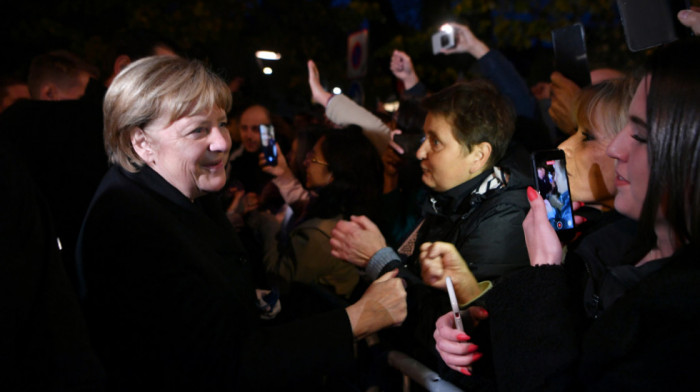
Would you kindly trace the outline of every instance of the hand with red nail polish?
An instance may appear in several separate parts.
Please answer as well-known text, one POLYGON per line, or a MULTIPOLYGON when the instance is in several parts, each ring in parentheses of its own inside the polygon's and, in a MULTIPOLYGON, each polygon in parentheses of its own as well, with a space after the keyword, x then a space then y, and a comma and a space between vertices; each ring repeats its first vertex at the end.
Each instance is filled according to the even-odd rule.
POLYGON ((470 337, 460 331, 455 327, 452 312, 449 312, 438 319, 436 323, 436 329, 434 333, 434 338, 436 342, 436 348, 442 359, 449 367, 466 375, 470 376, 471 372, 468 367, 483 355, 477 352, 478 346, 470 342, 470 337))
POLYGON ((528 198, 530 202, 530 210, 522 223, 531 266, 546 265, 557 265, 561 264, 562 258, 562 247, 559 239, 549 221, 547 217, 546 208, 543 199, 532 187, 528 187, 527 192, 528 198))

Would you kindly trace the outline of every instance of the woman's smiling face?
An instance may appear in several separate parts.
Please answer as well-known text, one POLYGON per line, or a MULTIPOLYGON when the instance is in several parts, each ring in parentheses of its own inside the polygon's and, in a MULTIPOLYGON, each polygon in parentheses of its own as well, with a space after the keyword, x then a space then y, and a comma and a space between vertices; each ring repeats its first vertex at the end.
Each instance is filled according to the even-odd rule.
POLYGON ((580 126, 576 132, 557 147, 565 152, 566 160, 566 169, 569 179, 572 200, 593 204, 601 204, 611 208, 616 191, 615 182, 615 165, 614 160, 606 155, 606 150, 613 138, 612 133, 604 128, 606 118, 603 114, 604 106, 600 103, 595 109, 590 120, 590 129, 580 126))
POLYGON ((647 145, 648 131, 646 113, 648 88, 650 81, 650 76, 646 76, 639 85, 630 105, 628 123, 610 144, 607 150, 608 155, 616 160, 616 181, 617 192, 614 202, 615 209, 622 214, 633 219, 639 219, 648 188, 650 170, 649 170, 647 145))
POLYGON ((165 113, 146 127, 142 132, 143 140, 135 143, 132 135, 132 143, 143 160, 155 171, 184 195, 192 200, 207 193, 219 191, 226 183, 225 163, 231 146, 230 134, 226 126, 226 114, 223 109, 214 108, 207 113, 184 117, 170 123, 169 113, 165 113))

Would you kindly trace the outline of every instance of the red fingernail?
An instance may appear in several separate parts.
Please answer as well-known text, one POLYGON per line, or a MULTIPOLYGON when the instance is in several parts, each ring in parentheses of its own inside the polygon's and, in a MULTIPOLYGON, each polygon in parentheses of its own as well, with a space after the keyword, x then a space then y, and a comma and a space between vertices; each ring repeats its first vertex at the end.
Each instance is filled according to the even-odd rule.
POLYGON ((489 314, 488 313, 485 309, 481 309, 480 314, 481 317, 484 318, 488 317, 489 314))
POLYGON ((457 340, 461 342, 465 342, 471 339, 470 338, 467 334, 462 333, 458 335, 457 336, 457 340))
POLYGON ((470 344, 467 349, 467 354, 469 354, 473 353, 478 350, 478 346, 474 344, 470 344))
POLYGON ((481 353, 477 353, 479 352, 472 354, 472 361, 476 361, 482 357, 484 355, 481 353))
POLYGON ((536 200, 538 192, 533 188, 528 186, 527 191, 527 196, 530 201, 536 200))
POLYGON ((584 217, 580 217, 582 218, 584 223, 587 222, 588 219, 584 217))
POLYGON ((460 372, 468 376, 471 376, 471 374, 468 369, 464 367, 460 367, 460 372))

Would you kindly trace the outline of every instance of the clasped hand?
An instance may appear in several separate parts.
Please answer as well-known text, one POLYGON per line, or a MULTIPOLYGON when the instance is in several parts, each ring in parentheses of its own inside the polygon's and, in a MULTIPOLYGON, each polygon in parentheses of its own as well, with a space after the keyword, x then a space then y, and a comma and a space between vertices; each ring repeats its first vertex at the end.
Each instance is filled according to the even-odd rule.
POLYGON ((335 257, 347 261, 356 266, 362 268, 366 267, 371 257, 379 250, 387 246, 384 238, 379 229, 370 219, 365 216, 351 216, 350 221, 344 220, 340 220, 331 232, 331 254, 335 257))

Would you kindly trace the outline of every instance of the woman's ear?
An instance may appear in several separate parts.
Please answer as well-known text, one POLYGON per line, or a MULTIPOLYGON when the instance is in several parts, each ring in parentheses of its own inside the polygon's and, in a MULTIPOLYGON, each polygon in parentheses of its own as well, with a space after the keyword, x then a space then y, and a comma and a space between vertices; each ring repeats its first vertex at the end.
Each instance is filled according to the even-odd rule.
POLYGON ((478 173, 482 172, 489 161, 492 153, 492 147, 490 143, 486 142, 481 142, 481 143, 473 145, 471 149, 472 151, 472 162, 470 162, 470 173, 478 173))
POLYGON ((131 143, 134 150, 141 159, 148 164, 149 163, 155 163, 155 158, 152 147, 150 143, 149 139, 144 131, 140 128, 136 128, 131 131, 131 143))

